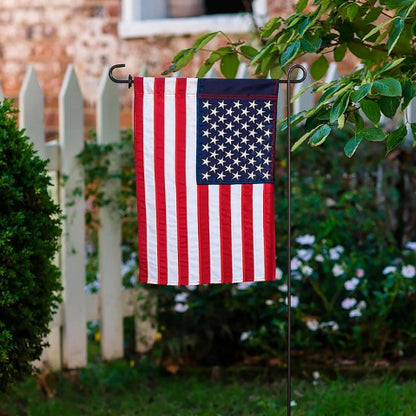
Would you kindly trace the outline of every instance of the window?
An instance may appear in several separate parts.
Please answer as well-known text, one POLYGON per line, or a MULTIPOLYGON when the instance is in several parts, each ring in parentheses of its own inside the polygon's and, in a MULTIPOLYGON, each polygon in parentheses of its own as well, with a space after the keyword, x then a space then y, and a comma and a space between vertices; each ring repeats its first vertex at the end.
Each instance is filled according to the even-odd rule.
POLYGON ((264 24, 267 14, 267 0, 225 0, 221 1, 205 0, 197 0, 193 7, 186 5, 191 0, 179 0, 179 6, 175 6, 174 2, 178 0, 122 0, 122 14, 119 26, 119 35, 123 38, 132 38, 156 35, 169 35, 194 34, 221 30, 227 33, 238 33, 247 32, 252 24, 251 16, 246 11, 245 3, 251 5, 254 15, 259 25, 264 24))

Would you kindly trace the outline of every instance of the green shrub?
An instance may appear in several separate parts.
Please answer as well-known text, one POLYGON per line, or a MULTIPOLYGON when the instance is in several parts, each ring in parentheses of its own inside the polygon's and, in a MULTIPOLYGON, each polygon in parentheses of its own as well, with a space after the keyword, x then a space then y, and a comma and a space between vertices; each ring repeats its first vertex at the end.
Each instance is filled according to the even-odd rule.
POLYGON ((60 273, 52 261, 58 246, 60 232, 60 210, 48 193, 49 178, 46 171, 46 162, 39 158, 22 130, 17 128, 16 110, 12 110, 12 101, 5 100, 0 106, 0 385, 2 389, 20 380, 32 371, 32 362, 39 358, 45 343, 44 338, 49 332, 48 325, 60 299, 60 273))

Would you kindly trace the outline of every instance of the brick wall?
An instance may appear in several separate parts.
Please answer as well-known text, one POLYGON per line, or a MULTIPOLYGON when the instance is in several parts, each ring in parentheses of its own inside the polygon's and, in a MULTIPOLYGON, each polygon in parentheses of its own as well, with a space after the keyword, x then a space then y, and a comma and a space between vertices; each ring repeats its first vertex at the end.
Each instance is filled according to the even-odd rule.
MULTIPOLYGON (((40 80, 45 96, 45 117, 47 128, 47 135, 50 139, 56 135, 58 123, 58 96, 67 65, 73 63, 79 78, 85 101, 86 119, 85 123, 87 127, 95 124, 94 108, 98 83, 104 67, 109 64, 121 62, 126 63, 129 72, 138 73, 145 64, 149 75, 158 75, 168 66, 176 51, 190 46, 194 37, 187 36, 167 37, 154 37, 129 40, 120 40, 117 35, 117 26, 120 14, 121 0, 1 0, 0 5, 0 82, 6 96, 16 99, 28 64, 33 64, 40 80)), ((274 14, 289 15, 293 9, 294 0, 270 0, 269 10, 274 14)), ((126 127, 131 125, 131 93, 123 88, 122 125, 126 127)), ((194 75, 200 59, 196 59, 194 63, 185 71, 185 75, 194 75)))

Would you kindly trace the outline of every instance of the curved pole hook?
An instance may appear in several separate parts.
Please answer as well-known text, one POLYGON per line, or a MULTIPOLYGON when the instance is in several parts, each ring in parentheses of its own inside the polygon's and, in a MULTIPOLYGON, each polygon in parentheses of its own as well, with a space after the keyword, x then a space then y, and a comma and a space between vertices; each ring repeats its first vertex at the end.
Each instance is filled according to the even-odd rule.
POLYGON ((303 65, 299 64, 295 64, 291 66, 290 67, 287 74, 287 76, 288 82, 293 83, 300 83, 302 82, 306 79, 307 75, 307 71, 303 65), (302 71, 302 77, 293 79, 292 78, 291 76, 293 71, 295 70, 298 69, 302 71))
POLYGON ((113 72, 116 69, 125 67, 125 64, 115 64, 110 67, 108 75, 111 80, 116 83, 127 83, 129 88, 133 85, 133 79, 131 75, 129 74, 127 79, 121 79, 114 77, 113 72))

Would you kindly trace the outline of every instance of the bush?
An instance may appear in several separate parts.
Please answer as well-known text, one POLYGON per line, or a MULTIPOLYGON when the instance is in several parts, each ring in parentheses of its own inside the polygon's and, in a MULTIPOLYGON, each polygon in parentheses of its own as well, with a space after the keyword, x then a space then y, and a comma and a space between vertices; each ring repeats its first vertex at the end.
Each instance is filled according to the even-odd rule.
POLYGON ((46 171, 46 162, 39 159, 24 133, 17 128, 16 110, 12 110, 12 101, 5 100, 0 106, 0 334, 0 386, 4 388, 20 380, 32 371, 32 362, 39 358, 45 344, 44 337, 49 333, 48 324, 58 306, 61 287, 59 269, 51 262, 58 247, 60 232, 60 210, 48 194, 49 178, 46 171))

